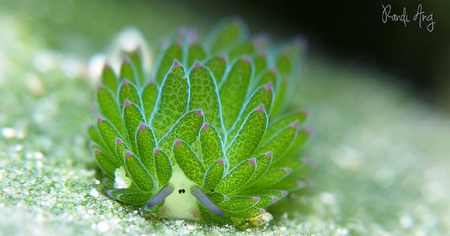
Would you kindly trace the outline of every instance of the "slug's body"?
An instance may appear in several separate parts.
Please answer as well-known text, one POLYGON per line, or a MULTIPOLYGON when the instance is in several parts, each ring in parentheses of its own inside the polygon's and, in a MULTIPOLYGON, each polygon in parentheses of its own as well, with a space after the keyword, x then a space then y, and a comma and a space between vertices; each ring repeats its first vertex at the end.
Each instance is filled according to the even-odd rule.
POLYGON ((302 187, 307 167, 300 161, 298 149, 308 137, 308 133, 299 127, 306 117, 305 112, 289 111, 279 117, 275 116, 285 107, 284 97, 293 83, 290 79, 295 76, 300 48, 295 43, 276 50, 265 44, 248 41, 246 32, 240 22, 232 21, 221 25, 214 32, 205 46, 194 42, 191 37, 180 38, 162 49, 149 80, 144 72, 139 50, 126 54, 118 75, 108 66, 103 69, 102 83, 97 92, 100 116, 95 125, 89 128, 93 151, 100 168, 105 172, 107 193, 111 197, 122 202, 143 206, 144 210, 165 218, 200 220, 215 224, 244 225, 248 223, 255 225, 265 224, 272 217, 263 209, 286 196, 288 192, 302 187))

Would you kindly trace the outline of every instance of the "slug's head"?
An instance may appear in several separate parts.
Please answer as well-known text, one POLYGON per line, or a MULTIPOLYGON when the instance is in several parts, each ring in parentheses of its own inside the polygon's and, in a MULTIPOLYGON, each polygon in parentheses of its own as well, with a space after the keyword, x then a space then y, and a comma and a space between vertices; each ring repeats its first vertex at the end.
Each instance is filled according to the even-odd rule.
MULTIPOLYGON (((222 217, 224 214, 215 203, 212 202, 208 197, 197 185, 193 185, 187 190, 183 188, 179 188, 176 192, 173 183, 169 183, 161 189, 157 194, 150 199, 144 207, 144 210, 150 211, 152 207, 156 206, 170 196, 173 195, 173 198, 180 204, 175 204, 175 206, 170 206, 170 203, 163 206, 161 213, 166 216, 174 216, 170 213, 176 210, 171 208, 176 207, 178 205, 185 205, 180 208, 186 208, 186 204, 190 202, 190 198, 195 197, 199 203, 212 212, 217 215, 222 217)), ((198 210, 197 212, 194 205, 194 211, 189 212, 176 216, 175 214, 175 218, 183 217, 191 215, 192 217, 197 218, 198 216, 198 210)))
POLYGON ((198 205, 199 203, 218 216, 224 216, 224 214, 215 203, 211 201, 207 195, 192 181, 191 181, 176 164, 174 167, 172 176, 169 183, 162 188, 148 201, 144 207, 144 210, 150 211, 164 201, 164 203, 159 212, 160 216, 167 218, 178 218, 198 220, 200 215, 198 205))

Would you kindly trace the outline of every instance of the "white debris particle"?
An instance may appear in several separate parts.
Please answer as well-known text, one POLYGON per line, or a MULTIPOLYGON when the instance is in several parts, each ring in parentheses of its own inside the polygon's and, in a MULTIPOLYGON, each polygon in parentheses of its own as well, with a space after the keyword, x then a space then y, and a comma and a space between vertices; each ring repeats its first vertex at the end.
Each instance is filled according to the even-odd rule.
POLYGON ((406 229, 411 228, 414 224, 414 222, 410 214, 406 214, 402 215, 399 221, 400 225, 404 228, 406 229))
POLYGON ((32 159, 33 155, 31 152, 26 152, 24 156, 26 160, 27 159, 32 159))
POLYGON ((263 214, 262 217, 261 217, 263 221, 267 223, 273 219, 273 216, 269 213, 267 212, 263 214))
POLYGON ((121 166, 115 170, 115 178, 114 187, 119 189, 123 189, 128 188, 131 184, 132 182, 130 178, 126 177, 126 173, 124 168, 121 166))
POLYGON ((1 128, 1 133, 4 138, 9 139, 15 138, 17 133, 15 129, 10 127, 3 127, 5 128, 1 128))
POLYGON ((46 217, 45 215, 40 213, 41 214, 37 214, 35 218, 36 222, 40 223, 41 224, 45 222, 46 221, 46 217))
POLYGON ((14 136, 18 139, 22 139, 25 138, 25 132, 22 130, 20 129, 16 131, 16 136, 14 136))
POLYGON ((109 231, 109 226, 107 222, 103 221, 97 224, 97 230, 101 233, 105 233, 109 231))
POLYGON ((288 220, 288 213, 286 212, 284 212, 282 216, 283 221, 284 220, 288 220))
POLYGON ((39 160, 43 158, 44 158, 44 154, 41 153, 43 152, 28 152, 26 153, 25 154, 25 158, 28 159, 34 159, 39 160))
POLYGON ((29 74, 27 75, 26 76, 26 84, 28 88, 29 91, 34 95, 43 95, 45 91, 45 89, 41 79, 35 74, 29 74))
POLYGON ((358 169, 361 165, 361 159, 359 155, 357 150, 355 148, 348 146, 343 146, 341 150, 338 150, 336 154, 332 155, 332 159, 337 166, 343 169, 350 170, 354 170, 358 169))
POLYGON ((196 227, 192 225, 188 225, 187 228, 189 231, 192 231, 196 229, 196 227))
POLYGON ((49 197, 44 199, 43 199, 41 203, 42 206, 53 207, 57 201, 56 197, 49 197))
POLYGON ((273 216, 269 213, 267 212, 263 214, 256 217, 250 219, 250 224, 254 226, 260 226, 265 225, 273 219, 273 216))
POLYGON ((13 146, 13 150, 16 152, 22 151, 23 149, 23 145, 19 144, 17 144, 13 146))
POLYGON ((321 201, 325 203, 326 204, 330 205, 334 205, 336 203, 336 199, 334 195, 328 192, 322 192, 320 195, 320 197, 321 201))
POLYGON ((42 168, 44 165, 42 161, 37 161, 36 164, 37 169, 38 168, 42 168))
POLYGON ((344 236, 348 235, 349 234, 349 230, 346 228, 338 228, 336 231, 337 235, 344 236))
POLYGON ((90 192, 89 194, 93 197, 95 198, 99 198, 99 196, 100 196, 98 192, 94 187, 90 192))
POLYGON ((41 159, 45 156, 40 152, 34 152, 33 155, 34 158, 37 159, 41 159))
POLYGON ((173 223, 175 223, 175 226, 176 224, 179 228, 183 223, 185 221, 181 220, 177 220, 173 223))
MULTIPOLYGON (((1 182, 3 178, 6 173, 6 170, 2 169, 0 171, 0 180, 1 182)), ((1 193, 0 195, 1 197, 1 193)))
POLYGON ((57 115, 58 110, 58 106, 57 101, 49 97, 45 99, 43 99, 38 101, 34 107, 33 116, 34 121, 39 124, 44 124, 42 123, 48 122, 55 116, 57 115))
POLYGON ((83 75, 84 70, 84 66, 82 62, 76 58, 72 56, 62 56, 62 57, 59 64, 65 74, 68 78, 75 78, 79 76, 83 75))
POLYGON ((105 55, 101 54, 96 54, 90 58, 88 65, 88 71, 89 77, 93 79, 94 80, 93 82, 97 83, 100 79, 103 70, 104 64, 105 66, 106 60, 105 55))
MULTIPOLYGON (((132 27, 128 27, 119 33, 112 44, 107 57, 110 64, 116 71, 119 71, 120 67, 123 57, 123 51, 133 51, 139 48, 141 52, 143 62, 142 65, 146 71, 150 71, 150 67, 153 63, 153 59, 152 54, 147 44, 139 30, 132 27)), ((91 70, 89 74, 93 74, 91 70)), ((88 66, 91 67, 91 65, 88 66)))
POLYGON ((120 48, 127 51, 131 51, 142 45, 145 42, 142 35, 141 35, 140 31, 135 28, 131 27, 127 28, 121 32, 119 34, 116 38, 116 48, 120 48))

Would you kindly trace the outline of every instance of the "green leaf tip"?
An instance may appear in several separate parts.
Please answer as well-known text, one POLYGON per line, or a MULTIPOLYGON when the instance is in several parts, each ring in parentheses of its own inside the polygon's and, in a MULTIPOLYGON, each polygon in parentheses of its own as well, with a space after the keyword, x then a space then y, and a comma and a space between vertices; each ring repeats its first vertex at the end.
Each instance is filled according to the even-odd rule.
POLYGON ((246 26, 240 18, 232 18, 220 22, 204 40, 192 29, 182 28, 160 47, 152 65, 144 65, 144 53, 140 47, 122 54, 121 65, 116 73, 108 62, 103 65, 100 83, 96 91, 98 115, 95 123, 88 128, 91 152, 105 177, 106 194, 113 199, 128 204, 142 206, 144 211, 162 217, 202 221, 211 224, 244 227, 266 225, 272 218, 265 208, 278 202, 291 192, 311 186, 308 181, 310 163, 297 157, 304 154, 302 147, 309 139, 312 131, 302 126, 308 116, 306 112, 289 109, 299 76, 300 58, 304 56, 306 41, 298 39, 280 46, 275 45, 265 36, 250 37, 246 26))

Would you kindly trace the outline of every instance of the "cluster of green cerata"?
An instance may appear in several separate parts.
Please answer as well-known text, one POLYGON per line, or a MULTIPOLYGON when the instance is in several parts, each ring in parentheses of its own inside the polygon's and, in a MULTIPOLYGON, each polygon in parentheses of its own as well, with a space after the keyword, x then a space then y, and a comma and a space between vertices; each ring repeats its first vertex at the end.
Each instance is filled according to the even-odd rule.
POLYGON ((306 117, 304 112, 287 109, 287 95, 297 79, 301 49, 296 42, 276 47, 259 38, 249 38, 245 27, 239 21, 227 21, 216 27, 204 43, 194 39, 188 31, 162 47, 150 71, 145 72, 140 50, 125 53, 120 70, 116 73, 108 64, 103 68, 101 83, 96 94, 100 114, 94 125, 89 128, 91 147, 96 159, 106 178, 107 195, 121 202, 142 206, 143 210, 164 218, 192 219, 220 225, 266 224, 272 217, 264 209, 286 196, 289 192, 303 187, 307 168, 299 158, 299 149, 309 136, 301 126, 306 117))

